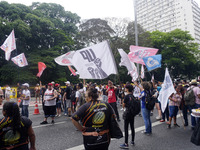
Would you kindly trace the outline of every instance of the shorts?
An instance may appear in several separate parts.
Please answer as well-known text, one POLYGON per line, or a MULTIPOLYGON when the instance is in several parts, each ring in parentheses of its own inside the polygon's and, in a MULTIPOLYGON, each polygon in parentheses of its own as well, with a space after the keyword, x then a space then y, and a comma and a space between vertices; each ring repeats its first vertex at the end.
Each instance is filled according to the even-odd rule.
POLYGON ((40 93, 38 91, 36 94, 35 92, 35 97, 40 97, 40 93))
POLYGON ((178 112, 178 106, 169 106, 169 117, 176 117, 178 112))
POLYGON ((56 105, 54 106, 44 106, 44 110, 45 118, 51 117, 55 117, 56 113, 56 105))
POLYGON ((66 102, 66 108, 71 108, 72 107, 72 103, 71 100, 67 99, 66 102))
POLYGON ((61 108, 61 102, 57 102, 56 104, 56 108, 61 108))

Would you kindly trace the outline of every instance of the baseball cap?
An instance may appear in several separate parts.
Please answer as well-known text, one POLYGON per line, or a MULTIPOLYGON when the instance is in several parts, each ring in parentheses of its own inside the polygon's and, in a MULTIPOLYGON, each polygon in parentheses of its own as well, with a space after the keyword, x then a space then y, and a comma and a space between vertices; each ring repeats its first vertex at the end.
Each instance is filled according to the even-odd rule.
POLYGON ((55 84, 55 82, 53 81, 50 83, 55 84))
POLYGON ((48 86, 52 86, 53 84, 52 83, 48 83, 48 86))
POLYGON ((29 87, 29 84, 28 83, 25 83, 21 85, 24 86, 29 87))
POLYGON ((56 82, 55 87, 58 87, 60 85, 57 83, 56 82))
POLYGON ((68 82, 65 82, 65 84, 70 84, 70 81, 66 81, 68 82))

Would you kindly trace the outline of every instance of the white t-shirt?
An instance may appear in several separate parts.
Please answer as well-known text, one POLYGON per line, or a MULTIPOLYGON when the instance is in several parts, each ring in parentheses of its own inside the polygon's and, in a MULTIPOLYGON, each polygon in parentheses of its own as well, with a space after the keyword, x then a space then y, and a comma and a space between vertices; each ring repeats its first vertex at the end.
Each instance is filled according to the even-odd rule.
POLYGON ((6 87, 5 92, 5 94, 11 94, 11 88, 10 87, 6 87))
POLYGON ((44 94, 44 101, 45 99, 44 105, 47 106, 55 106, 56 104, 56 98, 52 100, 48 101, 46 100, 51 98, 54 97, 54 89, 50 90, 47 89, 44 94))
POLYGON ((139 97, 141 92, 140 93, 140 88, 136 86, 135 85, 134 92, 133 93, 134 97, 138 98, 139 97))
POLYGON ((29 97, 29 100, 23 100, 22 106, 23 105, 29 105, 30 100, 31 98, 30 91, 28 90, 24 90, 23 89, 22 94, 25 95, 25 98, 29 97))

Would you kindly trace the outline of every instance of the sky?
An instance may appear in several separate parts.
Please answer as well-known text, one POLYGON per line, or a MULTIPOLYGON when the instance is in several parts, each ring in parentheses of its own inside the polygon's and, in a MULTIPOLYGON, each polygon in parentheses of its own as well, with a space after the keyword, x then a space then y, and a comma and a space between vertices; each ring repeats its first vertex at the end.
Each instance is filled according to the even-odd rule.
POLYGON ((6 1, 9 3, 19 3, 24 4, 28 6, 32 4, 32 2, 37 2, 56 3, 62 5, 65 9, 66 11, 70 11, 73 13, 75 13, 83 19, 100 18, 112 17, 123 18, 129 18, 132 20, 134 20, 134 9, 133 0, 3 0, 6 1))

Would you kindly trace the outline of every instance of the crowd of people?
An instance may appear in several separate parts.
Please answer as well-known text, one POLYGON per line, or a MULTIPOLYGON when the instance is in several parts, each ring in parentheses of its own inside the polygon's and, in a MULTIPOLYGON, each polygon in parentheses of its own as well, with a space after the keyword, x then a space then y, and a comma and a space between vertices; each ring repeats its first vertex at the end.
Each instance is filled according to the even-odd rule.
MULTIPOLYGON (((83 133, 84 145, 87 150, 92 149, 108 149, 110 141, 109 130, 109 122, 111 117, 115 114, 117 122, 121 121, 118 110, 118 106, 121 106, 123 112, 130 111, 132 103, 130 102, 136 100, 141 102, 141 112, 137 115, 143 117, 145 128, 145 130, 141 132, 149 137, 152 133, 152 128, 151 117, 153 114, 153 108, 151 111, 146 104, 147 98, 150 95, 155 102, 155 107, 158 112, 156 119, 167 123, 167 128, 170 129, 173 121, 174 127, 181 127, 177 123, 177 117, 178 111, 182 112, 184 120, 184 126, 189 126, 188 115, 192 109, 200 109, 200 91, 199 84, 195 79, 190 82, 181 80, 174 83, 175 92, 169 97, 167 106, 164 112, 161 111, 161 104, 157 98, 162 87, 162 83, 157 81, 147 82, 140 82, 128 83, 115 86, 111 80, 105 85, 98 85, 95 83, 89 83, 81 82, 77 84, 73 84, 69 81, 65 82, 66 88, 62 90, 60 84, 53 82, 46 84, 48 85, 37 84, 35 88, 35 93, 36 103, 41 97, 43 112, 44 110, 44 119, 40 124, 48 124, 48 118, 51 118, 51 123, 55 124, 55 117, 60 117, 62 114, 71 118, 74 125, 83 133), (195 97, 195 104, 192 106, 186 105, 184 98, 184 94, 190 89, 193 90, 195 97)), ((7 126, 6 124, 10 123, 15 135, 19 129, 22 132, 21 128, 26 127, 25 133, 27 138, 29 137, 31 144, 31 148, 35 150, 35 137, 31 125, 32 122, 28 119, 29 115, 28 108, 30 102, 31 96, 28 83, 24 83, 18 92, 20 94, 17 96, 21 101, 19 104, 8 101, 6 93, 4 94, 0 89, 0 105, 5 96, 7 102, 3 105, 4 118, 0 122, 0 136, 6 134, 9 129, 3 130, 7 126), (21 120, 24 125, 13 123, 15 119, 21 120), (21 107, 21 118, 18 113, 19 111, 18 105, 21 107)), ((125 142, 119 146, 124 149, 129 148, 128 137, 128 129, 129 123, 132 131, 131 145, 135 145, 135 136, 134 121, 135 115, 123 117, 124 122, 125 142)), ((1 138, 1 144, 0 148, 9 146, 11 145, 17 147, 26 146, 24 141, 19 144, 7 143, 1 138)), ((197 118, 191 116, 191 127, 193 130, 197 123, 197 118)))

